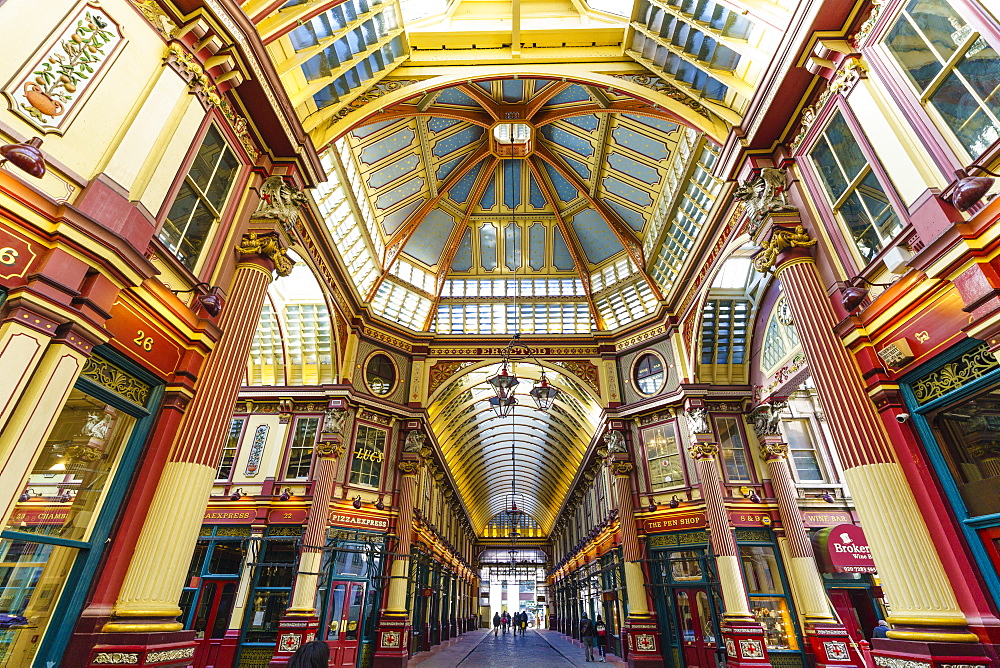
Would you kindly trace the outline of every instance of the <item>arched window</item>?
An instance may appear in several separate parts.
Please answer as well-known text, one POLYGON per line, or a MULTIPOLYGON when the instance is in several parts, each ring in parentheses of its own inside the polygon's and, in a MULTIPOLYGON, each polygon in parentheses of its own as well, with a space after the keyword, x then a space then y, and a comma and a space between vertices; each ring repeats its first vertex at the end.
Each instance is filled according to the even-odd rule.
POLYGON ((799 347, 799 339, 791 319, 786 300, 782 295, 778 300, 771 312, 767 326, 761 350, 761 358, 760 365, 763 372, 770 373, 795 350, 799 347))

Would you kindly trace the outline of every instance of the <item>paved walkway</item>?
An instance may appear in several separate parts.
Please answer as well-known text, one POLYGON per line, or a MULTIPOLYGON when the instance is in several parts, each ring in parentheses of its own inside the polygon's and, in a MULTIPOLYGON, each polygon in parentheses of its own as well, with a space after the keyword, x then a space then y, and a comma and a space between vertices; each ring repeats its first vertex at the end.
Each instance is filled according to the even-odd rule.
MULTIPOLYGON (((528 630, 524 636, 515 636, 511 633, 494 636, 490 630, 481 629, 469 632, 440 648, 413 656, 409 662, 409 667, 432 668, 566 668, 589 667, 593 665, 586 662, 583 648, 568 640, 560 634, 549 630, 528 630)), ((623 661, 615 656, 607 656, 608 663, 624 665, 623 661)))

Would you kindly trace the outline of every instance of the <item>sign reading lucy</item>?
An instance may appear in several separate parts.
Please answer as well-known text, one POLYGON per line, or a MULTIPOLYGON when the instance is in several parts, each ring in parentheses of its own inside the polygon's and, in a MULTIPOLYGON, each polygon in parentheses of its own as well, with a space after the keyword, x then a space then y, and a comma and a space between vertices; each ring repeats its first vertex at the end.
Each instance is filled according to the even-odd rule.
POLYGON ((861 527, 851 524, 842 524, 820 530, 814 535, 813 539, 817 554, 821 557, 828 572, 851 573, 877 573, 876 568, 866 539, 861 527))

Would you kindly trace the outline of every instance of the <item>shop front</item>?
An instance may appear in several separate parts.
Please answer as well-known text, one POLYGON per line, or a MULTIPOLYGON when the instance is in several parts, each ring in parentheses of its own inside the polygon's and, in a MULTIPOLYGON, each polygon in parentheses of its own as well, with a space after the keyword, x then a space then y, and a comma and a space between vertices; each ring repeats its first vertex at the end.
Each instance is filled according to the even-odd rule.
POLYGON ((903 377, 903 396, 932 468, 978 568, 994 606, 1000 605, 1000 363, 984 342, 970 338, 903 377))
MULTIPOLYGON (((716 569, 707 530, 697 530, 648 535, 649 567, 652 593, 663 642, 663 659, 667 665, 676 668, 713 668, 725 659, 726 648, 722 641, 720 625, 724 608, 716 569)), ((804 666, 798 626, 780 556, 772 530, 756 528, 736 528, 735 533, 752 614, 762 625, 769 658, 773 665, 791 668, 804 666)), ((704 526, 703 515, 691 512, 683 517, 692 519, 686 525, 704 526)))
POLYGON ((31 665, 58 665, 77 621, 125 497, 162 393, 162 384, 111 349, 97 347, 54 420, 46 440, 36 454, 26 482, 0 538, 0 617, 6 621, 0 633, 0 668, 12 668, 31 665))

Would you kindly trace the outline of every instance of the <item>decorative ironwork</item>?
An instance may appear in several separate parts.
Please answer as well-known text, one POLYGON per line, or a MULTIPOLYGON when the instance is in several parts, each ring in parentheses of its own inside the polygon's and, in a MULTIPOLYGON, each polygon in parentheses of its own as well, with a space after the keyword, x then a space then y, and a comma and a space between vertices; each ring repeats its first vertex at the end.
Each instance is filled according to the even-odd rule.
POLYGON ((100 652, 95 655, 92 663, 98 665, 138 665, 139 654, 134 652, 100 652))
POLYGON ((737 542, 771 542, 771 535, 767 530, 753 529, 735 529, 735 535, 737 542))
MULTIPOLYGON (((819 115, 819 113, 831 97, 841 92, 846 91, 853 87, 866 71, 860 60, 853 57, 845 60, 841 67, 834 76, 827 88, 812 105, 802 111, 800 123, 800 131, 791 144, 791 150, 796 150, 805 139, 819 115)), ((877 8, 873 11, 873 15, 877 16, 877 8)), ((879 5, 883 0, 875 0, 879 5)))
POLYGON ((160 662, 172 660, 180 660, 194 657, 195 647, 173 649, 150 652, 146 655, 146 663, 160 662))
POLYGON ((997 368, 1000 364, 984 342, 974 349, 967 352, 953 362, 944 365, 940 368, 927 374, 913 383, 912 387, 917 403, 924 404, 983 376, 997 368))
POLYGON ((660 77, 644 74, 633 75, 627 74, 618 74, 613 76, 636 84, 663 94, 690 108, 697 113, 707 118, 711 117, 708 108, 690 97, 681 90, 660 77))
POLYGON ((216 536, 233 537, 250 537, 251 533, 251 528, 247 526, 219 526, 216 532, 216 536))
POLYGON ((815 245, 817 240, 811 238, 802 225, 798 225, 793 229, 774 227, 770 238, 759 253, 754 256, 753 263, 756 269, 763 273, 769 272, 773 267, 778 255, 783 251, 792 248, 807 248, 815 245))
POLYGON ((133 5, 162 35, 169 38, 177 27, 175 22, 169 17, 155 0, 131 0, 133 5))
POLYGON ((587 361, 578 361, 570 360, 568 361, 553 361, 553 364, 562 367, 574 374, 582 380, 589 386, 600 396, 598 367, 592 363, 587 361))
POLYGON ((108 390, 136 404, 145 405, 151 390, 151 386, 103 359, 97 356, 91 356, 86 362, 82 371, 82 375, 108 390))

